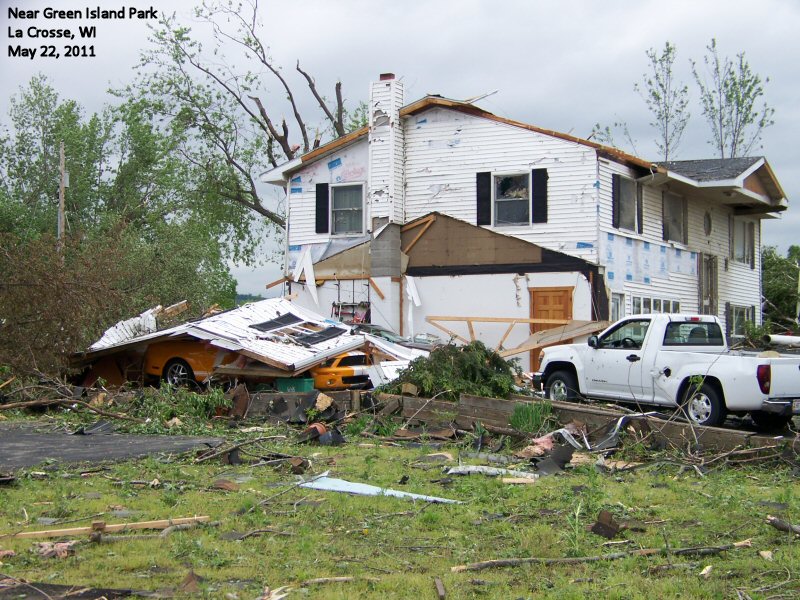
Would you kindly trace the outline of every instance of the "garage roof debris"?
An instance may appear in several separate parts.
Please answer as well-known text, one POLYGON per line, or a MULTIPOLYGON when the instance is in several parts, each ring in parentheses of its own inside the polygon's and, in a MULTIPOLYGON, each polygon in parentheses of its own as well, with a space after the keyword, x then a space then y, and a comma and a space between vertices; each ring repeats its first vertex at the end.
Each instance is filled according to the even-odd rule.
POLYGON ((80 357, 87 363, 101 356, 168 339, 196 338, 221 349, 235 352, 283 371, 288 375, 298 374, 339 354, 362 347, 368 342, 383 352, 405 362, 425 353, 409 350, 363 334, 354 334, 349 326, 326 318, 281 298, 274 298, 253 303, 204 318, 159 331, 152 331, 159 309, 152 309, 133 319, 119 323, 110 329, 80 357))

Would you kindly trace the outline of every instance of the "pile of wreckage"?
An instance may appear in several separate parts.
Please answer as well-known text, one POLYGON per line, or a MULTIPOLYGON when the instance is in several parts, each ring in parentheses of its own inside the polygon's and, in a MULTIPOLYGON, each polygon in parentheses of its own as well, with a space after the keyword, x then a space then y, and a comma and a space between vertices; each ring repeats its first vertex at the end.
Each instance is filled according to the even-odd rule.
POLYGON ((112 327, 86 351, 73 356, 72 367, 85 369, 82 386, 91 386, 101 378, 107 385, 121 385, 127 382, 158 378, 177 383, 172 377, 183 376, 187 382, 202 383, 214 380, 260 382, 273 385, 282 391, 313 388, 309 378, 310 371, 337 357, 356 352, 348 364, 359 367, 353 381, 339 381, 328 389, 343 389, 357 382, 363 387, 375 387, 390 381, 415 358, 428 355, 426 351, 402 346, 373 335, 358 332, 344 323, 327 319, 282 298, 273 298, 249 304, 157 331, 157 317, 174 315, 179 305, 163 309, 157 307, 112 327))

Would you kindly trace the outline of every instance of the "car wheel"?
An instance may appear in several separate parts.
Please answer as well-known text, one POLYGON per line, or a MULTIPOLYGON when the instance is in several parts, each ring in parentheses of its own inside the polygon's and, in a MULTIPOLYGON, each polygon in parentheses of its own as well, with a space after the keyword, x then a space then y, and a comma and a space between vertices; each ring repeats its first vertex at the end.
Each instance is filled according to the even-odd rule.
POLYGON ((575 377, 570 371, 556 371, 548 377, 545 387, 546 397, 551 400, 560 401, 567 401, 577 399, 579 395, 577 382, 575 377))
POLYGON ((750 414, 756 428, 760 431, 782 431, 792 420, 792 415, 779 415, 772 413, 768 413, 761 411, 754 411, 750 414))
POLYGON ((189 364, 185 361, 181 359, 171 359, 165 366, 163 370, 162 379, 169 384, 176 387, 196 386, 197 384, 192 370, 189 364))
POLYGON ((725 405, 718 392, 714 387, 709 384, 704 382, 699 387, 693 384, 687 388, 682 406, 682 410, 693 423, 704 426, 714 426, 722 423, 725 419, 727 413, 725 405))

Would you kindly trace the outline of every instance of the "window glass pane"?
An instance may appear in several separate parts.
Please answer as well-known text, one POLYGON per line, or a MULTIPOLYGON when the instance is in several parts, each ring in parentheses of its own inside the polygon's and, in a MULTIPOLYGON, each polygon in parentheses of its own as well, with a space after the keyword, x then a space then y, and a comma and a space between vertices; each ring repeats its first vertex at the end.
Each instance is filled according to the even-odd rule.
POLYGON ((736 306, 731 306, 731 313, 732 321, 731 328, 731 334, 736 337, 744 337, 746 332, 745 327, 750 311, 748 307, 736 306))
POLYGON ((333 234, 361 233, 363 230, 363 194, 361 185, 354 186, 341 186, 332 188, 332 220, 333 234))
POLYGON ((722 332, 718 324, 714 323, 698 322, 672 322, 667 325, 664 341, 665 346, 669 345, 674 346, 685 345, 720 346, 724 344, 722 332))
POLYGON ((643 298, 642 313, 647 314, 651 313, 651 299, 649 298, 643 298))
POLYGON ((631 180, 620 178, 620 185, 619 212, 619 227, 635 231, 636 217, 636 183, 631 180))
POLYGON ((599 341, 600 347, 606 349, 634 349, 641 348, 645 335, 650 323, 650 320, 636 320, 624 322, 616 328, 605 335, 599 341))
POLYGON ((675 313, 680 313, 680 302, 676 301, 672 301, 672 312, 675 313))
POLYGON ((661 313, 662 311, 662 303, 660 299, 654 299, 653 302, 653 312, 656 313, 661 313))
POLYGON ((624 294, 612 293, 611 310, 611 320, 614 321, 619 320, 624 314, 624 294))
POLYGON ((683 234, 684 228, 683 202, 681 197, 674 194, 665 193, 664 198, 664 213, 663 217, 666 235, 668 240, 680 242, 682 243, 684 238, 683 234))
POLYGON ((641 314, 642 312, 642 301, 641 297, 634 297, 632 300, 632 313, 635 314, 641 314))
POLYGON ((734 259, 739 262, 750 262, 750 248, 752 247, 749 228, 747 222, 739 220, 734 220, 734 227, 733 237, 734 243, 734 259))
POLYGON ((522 175, 494 176, 495 196, 495 225, 522 224, 529 224, 530 220, 529 213, 530 204, 529 185, 529 174, 520 174, 522 175))

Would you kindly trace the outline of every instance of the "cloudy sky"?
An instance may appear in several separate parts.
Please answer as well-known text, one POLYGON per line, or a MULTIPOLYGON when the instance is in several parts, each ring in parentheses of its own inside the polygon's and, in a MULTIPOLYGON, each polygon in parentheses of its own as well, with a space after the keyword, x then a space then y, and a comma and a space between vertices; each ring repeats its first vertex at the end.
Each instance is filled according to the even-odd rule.
MULTIPOLYGON (((738 1, 664 1, 518 0, 407 0, 398 3, 375 0, 279 0, 260 0, 263 37, 277 65, 282 66, 300 93, 302 82, 293 77, 296 60, 315 76, 319 90, 332 96, 334 83, 341 79, 346 97, 352 106, 367 98, 369 84, 382 72, 393 72, 404 80, 407 102, 434 92, 457 100, 497 91, 477 104, 498 115, 585 137, 596 123, 628 122, 639 156, 657 160, 645 103, 632 88, 649 66, 644 52, 670 41, 677 46, 676 76, 691 86, 693 114, 676 159, 714 158, 690 70, 690 58, 700 62, 713 36, 723 57, 743 52, 755 72, 770 79, 765 85, 767 103, 774 108, 776 125, 764 132, 763 147, 750 153, 767 156, 791 204, 781 220, 764 222, 764 243, 785 250, 791 243, 800 243, 800 168, 796 140, 800 130, 800 88, 797 63, 800 56, 800 2, 786 0, 738 1)), ((8 27, 96 25, 95 58, 59 59, 9 57, 5 48, 0 56, 0 119, 6 116, 10 97, 37 72, 45 73, 63 97, 77 100, 91 112, 114 100, 105 91, 129 83, 140 52, 149 46, 146 20, 48 22, 9 20, 9 8, 83 10, 89 5, 109 9, 131 6, 174 13, 191 26, 194 0, 0 0, 0 34, 8 39, 8 27)), ((265 283, 279 277, 280 267, 273 265, 254 270, 236 269, 241 291, 259 293, 265 283)), ((281 92, 264 90, 266 102, 280 102, 281 92)), ((307 114, 313 114, 313 98, 302 98, 307 114)), ((24 39, 25 45, 38 46, 37 40, 24 39)))

